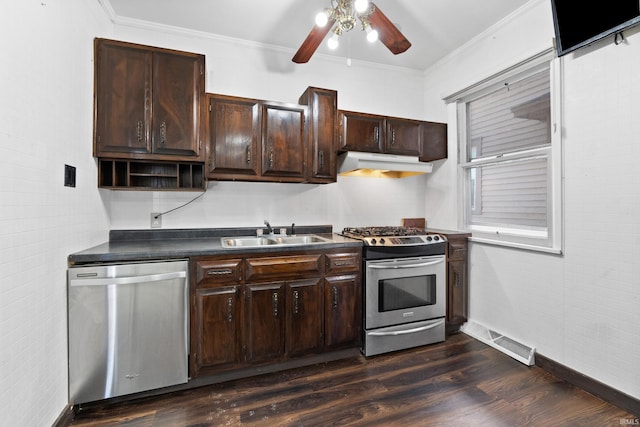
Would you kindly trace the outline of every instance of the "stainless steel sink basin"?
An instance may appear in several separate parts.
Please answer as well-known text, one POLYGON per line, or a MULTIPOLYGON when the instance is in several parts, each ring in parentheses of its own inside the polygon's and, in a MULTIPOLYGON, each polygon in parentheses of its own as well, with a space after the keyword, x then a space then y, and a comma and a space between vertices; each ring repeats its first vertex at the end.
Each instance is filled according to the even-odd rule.
POLYGON ((274 245, 279 243, 274 240, 266 237, 242 237, 226 238, 226 237, 221 239, 222 245, 224 247, 252 247, 268 245, 274 245))
POLYGON ((277 244, 300 245, 318 243, 329 243, 333 241, 316 235, 301 235, 299 236, 288 236, 276 237, 275 240, 279 243, 277 244))
POLYGON ((275 236, 271 237, 267 236, 259 237, 225 237, 221 238, 221 243, 224 248, 242 248, 266 246, 274 245, 281 246, 289 246, 304 245, 322 243, 331 243, 333 240, 314 235, 300 235, 298 236, 275 236))

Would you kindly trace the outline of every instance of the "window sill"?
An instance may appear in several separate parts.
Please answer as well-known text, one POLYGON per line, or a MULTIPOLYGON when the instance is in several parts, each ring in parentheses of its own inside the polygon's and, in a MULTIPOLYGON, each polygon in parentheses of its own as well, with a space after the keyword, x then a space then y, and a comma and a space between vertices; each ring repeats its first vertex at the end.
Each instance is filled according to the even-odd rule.
POLYGON ((468 239, 471 242, 484 244, 496 246, 500 246, 518 249, 531 251, 551 254, 558 255, 563 255, 563 252, 561 248, 553 247, 547 247, 515 242, 503 241, 473 236, 468 239))

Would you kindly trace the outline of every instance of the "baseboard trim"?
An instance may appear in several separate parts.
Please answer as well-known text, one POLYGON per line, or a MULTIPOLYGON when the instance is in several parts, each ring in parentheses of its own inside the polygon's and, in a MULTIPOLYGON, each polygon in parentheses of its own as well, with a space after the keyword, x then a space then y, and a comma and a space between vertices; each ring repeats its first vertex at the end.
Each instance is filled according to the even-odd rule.
POLYGON ((536 352, 535 359, 535 365, 543 369, 559 378, 596 396, 610 403, 623 409, 640 418, 640 401, 603 383, 574 370, 551 359, 536 352))
POLYGON ((72 405, 67 405, 52 425, 52 427, 62 427, 67 426, 73 421, 75 413, 72 405))

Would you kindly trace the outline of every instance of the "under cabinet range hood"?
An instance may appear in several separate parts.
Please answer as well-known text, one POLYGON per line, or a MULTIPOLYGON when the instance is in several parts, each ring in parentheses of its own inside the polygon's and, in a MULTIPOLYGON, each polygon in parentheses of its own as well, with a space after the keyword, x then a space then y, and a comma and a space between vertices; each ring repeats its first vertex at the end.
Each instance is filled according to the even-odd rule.
POLYGON ((373 177, 384 178, 402 178, 431 172, 433 164, 419 161, 418 157, 375 153, 349 151, 338 155, 338 175, 345 176, 373 177))

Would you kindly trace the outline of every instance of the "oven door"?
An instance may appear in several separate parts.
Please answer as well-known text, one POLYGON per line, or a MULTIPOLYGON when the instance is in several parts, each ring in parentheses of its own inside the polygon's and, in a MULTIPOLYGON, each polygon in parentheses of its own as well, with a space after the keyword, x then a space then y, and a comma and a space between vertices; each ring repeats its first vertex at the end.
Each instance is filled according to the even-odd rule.
POLYGON ((377 328, 427 320, 445 316, 446 307, 445 302, 445 259, 444 255, 371 261, 365 261, 365 329, 369 330, 377 328))

